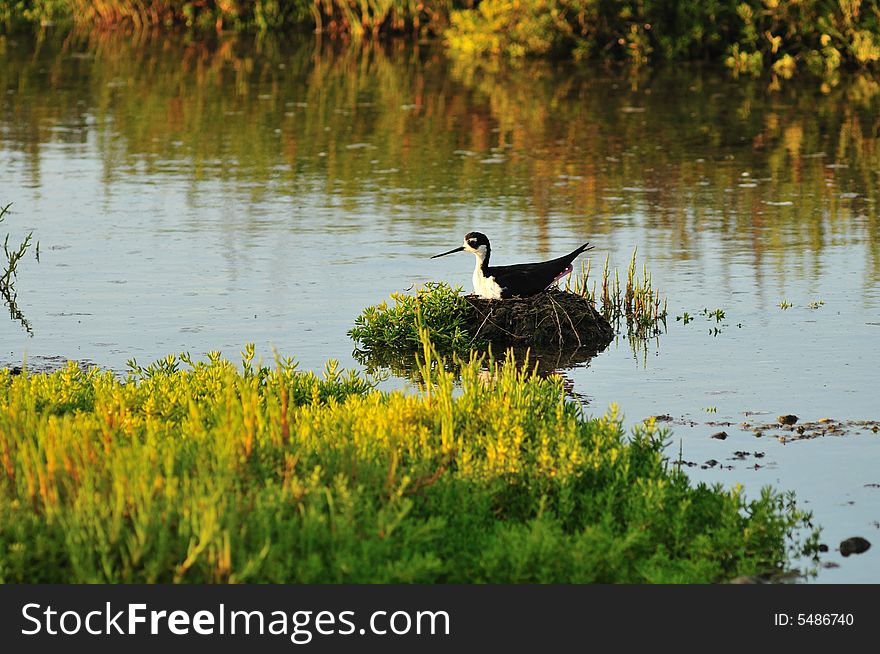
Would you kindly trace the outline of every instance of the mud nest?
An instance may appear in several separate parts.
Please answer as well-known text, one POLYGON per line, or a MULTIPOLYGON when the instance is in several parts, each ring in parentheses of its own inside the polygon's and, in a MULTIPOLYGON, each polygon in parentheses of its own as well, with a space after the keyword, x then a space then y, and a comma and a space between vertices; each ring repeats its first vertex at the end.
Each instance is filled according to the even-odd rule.
POLYGON ((589 301, 578 295, 555 289, 530 297, 499 300, 490 300, 473 295, 465 296, 471 308, 467 317, 467 330, 476 340, 481 339, 503 347, 511 346, 566 349, 583 348, 597 352, 604 350, 614 337, 614 330, 607 320, 596 310, 589 301))

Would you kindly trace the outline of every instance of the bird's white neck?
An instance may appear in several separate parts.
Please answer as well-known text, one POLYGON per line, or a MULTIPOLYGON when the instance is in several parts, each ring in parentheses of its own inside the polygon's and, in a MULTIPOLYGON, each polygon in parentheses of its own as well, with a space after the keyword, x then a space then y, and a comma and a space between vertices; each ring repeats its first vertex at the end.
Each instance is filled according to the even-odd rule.
POLYGON ((488 252, 485 246, 480 246, 474 253, 476 259, 476 263, 473 275, 473 284, 475 293, 481 297, 489 299, 501 299, 502 295, 502 290, 493 276, 486 276, 484 269, 485 263, 488 258, 488 252))
POLYGON ((490 253, 486 245, 481 245, 475 249, 471 250, 475 256, 477 260, 477 266, 481 267, 488 264, 490 253))

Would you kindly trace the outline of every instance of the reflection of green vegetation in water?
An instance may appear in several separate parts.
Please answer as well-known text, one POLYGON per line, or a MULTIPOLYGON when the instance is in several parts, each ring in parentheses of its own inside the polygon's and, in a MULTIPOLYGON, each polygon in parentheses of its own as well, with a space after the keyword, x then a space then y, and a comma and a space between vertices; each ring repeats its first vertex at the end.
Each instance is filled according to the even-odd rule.
MULTIPOLYGON (((466 360, 484 357, 487 369, 492 368, 496 362, 508 365, 524 366, 541 376, 562 375, 564 371, 584 365, 597 355, 591 348, 532 348, 518 347, 498 348, 498 356, 489 345, 484 351, 472 351, 459 357, 466 360)), ((408 379, 412 382, 423 383, 419 361, 421 351, 402 351, 398 349, 377 348, 366 350, 356 350, 351 354, 363 366, 366 373, 376 379, 383 380, 389 376, 408 379)), ((458 354, 444 360, 446 371, 458 374, 458 354)), ((566 387, 566 393, 573 398, 583 398, 574 393, 573 387, 566 387)))
MULTIPOLYGON (((551 224, 558 228, 561 217, 581 234, 604 235, 650 220, 651 240, 642 251, 688 261, 713 241, 749 250, 757 274, 817 276, 816 258, 830 243, 857 240, 866 251, 868 285, 880 281, 880 230, 876 171, 880 168, 880 83, 871 75, 842 76, 819 85, 790 80, 774 90, 759 80, 726 81, 723 75, 692 67, 614 74, 528 61, 515 68, 498 63, 486 66, 458 58, 450 62, 433 49, 392 44, 340 48, 306 39, 292 44, 268 37, 251 41, 241 36, 213 42, 93 34, 64 40, 48 35, 34 54, 25 44, 0 43, 4 63, 0 68, 5 148, 23 153, 34 184, 39 184, 45 143, 60 143, 71 149, 96 147, 104 160, 107 185, 128 174, 183 177, 194 187, 215 179, 221 192, 252 203, 278 195, 290 199, 335 196, 346 210, 366 209, 377 216, 370 228, 382 233, 404 217, 408 224, 451 223, 462 207, 503 207, 511 216, 526 215, 538 253, 551 254, 551 224)), ((243 214, 228 217, 230 233, 246 243, 258 230, 243 214)), ((720 252, 721 274, 726 274, 732 255, 720 252)))
POLYGON ((616 412, 599 419, 586 418, 577 404, 564 400, 560 378, 543 379, 513 365, 495 366, 487 375, 479 361, 459 365, 460 391, 427 345, 422 388, 414 395, 378 392, 360 377, 328 367, 323 378, 297 371, 290 360, 279 360, 272 369, 255 364, 249 347, 242 370, 213 353, 207 363, 172 356, 144 369, 135 365, 125 379, 72 365, 52 374, 0 373, 0 582, 709 582, 788 568, 794 556, 815 550, 818 537, 792 499, 767 489, 750 501, 740 491, 691 484, 662 454, 665 434, 649 422, 625 438, 616 412))
MULTIPOLYGON (((6 262, 0 275, 0 295, 9 311, 11 319, 20 323, 27 333, 33 337, 33 329, 17 303, 17 294, 15 290, 15 283, 18 265, 30 246, 33 234, 31 231, 18 247, 9 248, 9 233, 5 237, 3 246, 6 262)), ((4 221, 11 205, 0 206, 0 224, 4 221)))
POLYGON ((488 103, 499 126, 499 141, 512 145, 510 165, 528 179, 532 206, 540 226, 551 212, 566 215, 590 233, 610 232, 615 227, 634 224, 633 213, 650 214, 655 242, 652 246, 678 258, 689 259, 703 238, 731 240, 752 251, 755 265, 767 261, 781 279, 796 271, 812 274, 806 253, 819 253, 833 239, 864 235, 874 284, 880 279, 880 229, 876 175, 880 160, 876 123, 880 101, 880 84, 869 74, 822 86, 819 93, 790 84, 773 91, 752 80, 733 86, 698 68, 607 79, 576 67, 560 74, 542 63, 527 62, 520 67, 486 66, 456 59, 452 73, 488 103))

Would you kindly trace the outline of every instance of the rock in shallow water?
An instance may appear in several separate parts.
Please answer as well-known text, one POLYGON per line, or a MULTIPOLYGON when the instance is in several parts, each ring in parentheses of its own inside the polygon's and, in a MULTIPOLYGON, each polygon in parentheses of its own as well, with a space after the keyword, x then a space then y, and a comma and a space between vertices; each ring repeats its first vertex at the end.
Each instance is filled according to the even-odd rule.
POLYGON ((839 548, 841 553, 845 558, 853 554, 860 554, 868 550, 871 546, 870 542, 864 538, 860 537, 850 537, 841 542, 839 548))

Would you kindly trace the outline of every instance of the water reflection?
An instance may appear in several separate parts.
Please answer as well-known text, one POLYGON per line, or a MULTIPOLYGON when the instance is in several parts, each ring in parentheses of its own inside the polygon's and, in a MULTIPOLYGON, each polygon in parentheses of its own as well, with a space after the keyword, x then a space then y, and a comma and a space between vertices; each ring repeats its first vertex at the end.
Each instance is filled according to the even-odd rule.
MULTIPOLYGON (((649 230, 655 246, 679 261, 699 257, 706 236, 721 242, 722 275, 747 251, 755 274, 814 276, 822 274, 818 253, 829 246, 861 242, 869 259, 867 285, 880 280, 877 207, 880 82, 860 76, 832 88, 807 79, 770 90, 763 81, 729 79, 717 71, 679 67, 628 77, 621 73, 532 62, 515 69, 492 70, 444 58, 438 49, 393 43, 346 49, 334 43, 231 39, 211 42, 91 34, 79 37, 52 35, 37 43, 7 40, 2 44, 2 143, 8 157, 26 168, 28 185, 42 185, 44 145, 57 144, 72 158, 99 152, 102 183, 110 190, 119 179, 131 176, 159 185, 164 175, 184 180, 193 195, 208 183, 253 204, 269 197, 308 198, 349 211, 376 209, 409 226, 444 220, 447 212, 475 206, 515 213, 534 227, 536 254, 550 254, 550 228, 562 217, 584 234, 601 234, 639 224, 649 230)), ((265 227, 257 216, 231 216, 226 227, 246 242, 265 227)), ((339 222, 328 227, 343 232, 360 227, 339 222)))
MULTIPOLYGON (((525 367, 544 377, 563 371, 588 366, 589 362, 598 354, 595 349, 585 348, 542 348, 538 349, 518 348, 510 348, 512 355, 511 363, 519 368, 525 367)), ((423 381, 420 371, 420 362, 424 359, 419 352, 411 351, 372 349, 368 351, 357 349, 351 355, 361 365, 367 374, 377 377, 383 377, 389 374, 419 383, 423 381)), ((445 355, 446 371, 455 373, 459 368, 453 356, 445 355)), ((497 351, 487 350, 475 354, 490 359, 494 356, 502 356, 497 351)), ((573 391, 572 383, 569 390, 573 391)))

